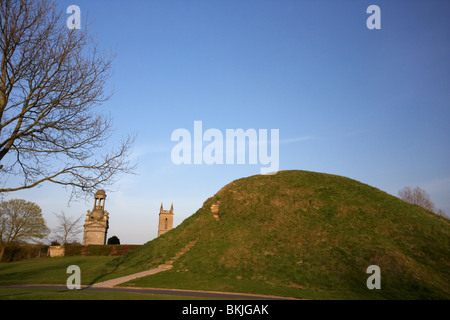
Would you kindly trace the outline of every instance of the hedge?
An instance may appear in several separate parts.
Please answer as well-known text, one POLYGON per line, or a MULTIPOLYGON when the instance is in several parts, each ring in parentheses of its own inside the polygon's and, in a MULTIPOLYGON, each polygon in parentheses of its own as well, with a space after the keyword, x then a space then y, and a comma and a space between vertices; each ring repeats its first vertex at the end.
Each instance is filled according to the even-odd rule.
MULTIPOLYGON (((141 246, 142 245, 90 245, 86 246, 73 244, 75 245, 65 245, 65 256, 121 256, 141 246)), ((46 258, 47 256, 49 245, 27 244, 14 244, 6 247, 4 254, 0 262, 12 262, 31 259, 34 258, 46 258)))
POLYGON ((31 259, 34 258, 39 258, 46 257, 49 245, 29 244, 13 244, 5 247, 4 254, 0 262, 12 262, 31 259))
POLYGON ((65 248, 65 256, 121 256, 141 246, 142 245, 90 245, 86 246, 80 245, 67 245, 65 248))

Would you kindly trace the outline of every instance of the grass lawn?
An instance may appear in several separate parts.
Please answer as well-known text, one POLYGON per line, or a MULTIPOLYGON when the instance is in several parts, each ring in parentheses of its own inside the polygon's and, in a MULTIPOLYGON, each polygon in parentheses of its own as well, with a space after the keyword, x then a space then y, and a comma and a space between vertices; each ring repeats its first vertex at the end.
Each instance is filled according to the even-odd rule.
MULTIPOLYGON (((81 270, 81 279, 82 285, 87 285, 104 280, 114 269, 106 265, 112 260, 117 257, 93 256, 79 256, 75 257, 65 257, 38 259, 9 263, 0 263, 0 286, 30 284, 66 284, 67 278, 71 275, 66 273, 67 267, 71 265, 78 265, 81 270)), ((171 295, 163 295, 117 292, 109 292, 78 290, 67 290, 63 287, 59 290, 50 290, 27 288, 20 289, 0 288, 0 300, 117 300, 182 300, 187 299, 191 300, 196 298, 171 295)))
POLYGON ((174 229, 121 257, 70 257, 39 259, 0 265, 0 285, 17 284, 65 284, 68 277, 66 270, 69 265, 78 265, 81 269, 81 283, 87 285, 153 268, 172 258, 191 241, 195 240, 196 244, 174 262, 171 270, 131 281, 125 286, 134 286, 222 291, 272 295, 310 299, 449 299, 450 259, 450 221, 424 209, 407 203, 380 190, 344 177, 310 172, 286 171, 273 176, 254 176, 232 182, 206 201, 200 209, 174 229), (381 268, 382 290, 369 290, 366 284, 368 276, 366 271, 371 264, 381 268), (214 219, 210 207, 220 201, 219 220, 214 219))
POLYGON ((185 220, 176 228, 110 263, 117 266, 115 273, 127 271, 132 268, 136 272, 155 267, 171 258, 191 241, 196 240, 196 245, 175 261, 171 270, 132 281, 124 285, 256 293, 300 298, 323 299, 448 299, 450 295, 448 285, 450 277, 450 221, 424 209, 407 203, 378 189, 348 178, 332 175, 301 171, 284 171, 272 176, 253 176, 233 181, 207 200, 197 212, 185 220), (369 265, 377 265, 381 268, 382 290, 368 290, 366 283, 368 276, 366 270, 369 265), (215 219, 211 211, 212 205, 218 205, 220 200, 219 220, 215 219))
POLYGON ((9 263, 0 263, 0 285, 25 284, 66 284, 67 279, 71 274, 66 273, 67 269, 70 265, 78 265, 81 270, 81 285, 87 285, 92 284, 100 280, 113 270, 105 265, 116 257, 108 256, 73 256, 71 257, 63 257, 39 259, 33 259, 24 261, 9 263))
POLYGON ((135 279, 131 281, 124 283, 118 286, 131 287, 174 288, 179 289, 192 289, 210 291, 244 293, 259 294, 264 295, 303 299, 335 299, 339 297, 338 293, 331 294, 318 291, 313 288, 301 288, 289 286, 273 285, 264 281, 259 281, 219 275, 212 276, 207 274, 185 273, 176 271, 172 269, 167 271, 144 277, 135 279))

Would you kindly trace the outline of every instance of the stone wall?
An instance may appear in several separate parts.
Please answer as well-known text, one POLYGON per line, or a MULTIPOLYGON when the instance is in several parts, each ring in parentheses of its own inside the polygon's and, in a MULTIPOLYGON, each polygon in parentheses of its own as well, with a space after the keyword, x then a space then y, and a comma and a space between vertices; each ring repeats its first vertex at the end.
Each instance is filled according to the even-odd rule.
POLYGON ((218 220, 220 219, 220 217, 218 213, 219 213, 219 209, 220 201, 216 201, 218 202, 216 203, 211 206, 211 212, 212 212, 215 219, 218 220))
POLYGON ((50 246, 48 249, 48 256, 51 257, 60 257, 65 255, 65 250, 64 246, 50 246))

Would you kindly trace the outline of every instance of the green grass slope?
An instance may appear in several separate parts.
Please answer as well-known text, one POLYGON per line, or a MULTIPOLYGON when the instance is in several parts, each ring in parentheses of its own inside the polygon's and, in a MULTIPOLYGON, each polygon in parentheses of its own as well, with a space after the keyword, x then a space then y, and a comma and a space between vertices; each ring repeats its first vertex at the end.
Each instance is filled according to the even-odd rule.
POLYGON ((450 299, 450 225, 449 220, 410 204, 377 189, 348 178, 327 174, 302 171, 283 171, 271 176, 253 176, 237 180, 225 186, 214 196, 205 201, 204 206, 173 230, 122 257, 115 260, 109 265, 116 271, 108 277, 155 267, 172 257, 191 240, 198 240, 195 246, 175 262, 171 270, 151 276, 135 280, 127 285, 233 291, 278 295, 302 298, 337 299, 450 299), (369 275, 365 272, 369 265, 378 265, 381 270, 381 290, 369 290, 365 284, 369 275), (216 221, 211 211, 211 205, 218 203, 220 220, 216 221))

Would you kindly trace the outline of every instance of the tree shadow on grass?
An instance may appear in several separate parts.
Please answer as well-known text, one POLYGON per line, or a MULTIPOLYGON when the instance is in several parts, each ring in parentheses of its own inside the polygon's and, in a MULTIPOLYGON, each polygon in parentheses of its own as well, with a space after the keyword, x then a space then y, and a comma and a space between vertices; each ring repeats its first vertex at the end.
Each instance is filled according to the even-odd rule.
POLYGON ((118 270, 125 260, 120 257, 118 258, 113 260, 109 262, 105 265, 106 269, 104 273, 101 274, 96 277, 89 283, 87 288, 91 287, 93 284, 106 280, 110 280, 104 278, 114 273, 118 270))

